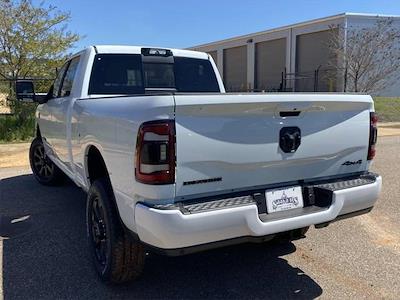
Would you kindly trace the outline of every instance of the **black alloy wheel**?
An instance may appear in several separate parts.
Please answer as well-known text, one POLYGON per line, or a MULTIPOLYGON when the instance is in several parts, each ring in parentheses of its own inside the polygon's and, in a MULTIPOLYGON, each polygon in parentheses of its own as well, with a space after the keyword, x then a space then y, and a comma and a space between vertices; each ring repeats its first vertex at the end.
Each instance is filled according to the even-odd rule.
POLYGON ((44 146, 41 138, 37 137, 32 141, 29 153, 30 165, 33 173, 38 182, 45 185, 55 185, 61 182, 63 178, 63 174, 61 170, 56 166, 46 154, 44 146))
POLYGON ((106 225, 104 218, 105 214, 104 209, 97 195, 94 195, 91 201, 91 205, 89 213, 90 214, 91 236, 94 249, 95 257, 96 261, 102 266, 100 267, 105 267, 109 256, 108 252, 109 244, 106 225))

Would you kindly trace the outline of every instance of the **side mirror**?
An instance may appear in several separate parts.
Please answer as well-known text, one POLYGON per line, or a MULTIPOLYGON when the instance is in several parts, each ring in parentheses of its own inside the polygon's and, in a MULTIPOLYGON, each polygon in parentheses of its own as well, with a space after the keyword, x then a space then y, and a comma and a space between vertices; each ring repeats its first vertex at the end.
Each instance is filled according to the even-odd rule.
POLYGON ((51 85, 51 86, 48 92, 43 99, 42 102, 39 102, 40 104, 48 102, 49 100, 53 98, 54 85, 51 85))
POLYGON ((34 102, 36 101, 35 96, 34 85, 32 81, 28 80, 18 80, 15 85, 15 89, 16 95, 17 100, 28 102, 34 102))
POLYGON ((37 103, 42 104, 46 103, 51 99, 53 98, 53 86, 51 86, 49 92, 47 93, 36 93, 35 95, 35 99, 37 103))

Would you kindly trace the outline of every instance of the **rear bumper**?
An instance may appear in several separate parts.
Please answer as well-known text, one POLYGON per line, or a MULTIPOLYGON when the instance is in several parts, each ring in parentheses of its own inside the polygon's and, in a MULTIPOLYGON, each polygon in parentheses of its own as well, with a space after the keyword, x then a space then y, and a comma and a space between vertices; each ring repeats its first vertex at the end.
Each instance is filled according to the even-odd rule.
MULTIPOLYGON (((138 203, 135 210, 135 219, 138 236, 142 242, 156 248, 169 251, 173 254, 183 254, 190 251, 184 251, 195 247, 203 248, 210 243, 219 243, 236 239, 266 239, 270 236, 279 233, 312 225, 325 225, 337 219, 348 217, 357 212, 364 213, 369 211, 374 205, 381 189, 382 181, 380 176, 369 173, 369 181, 358 181, 358 184, 348 184, 348 181, 336 182, 332 186, 329 182, 322 185, 314 185, 318 187, 323 186, 330 194, 330 202, 328 207, 318 207, 312 206, 285 212, 279 215, 276 213, 271 215, 260 213, 260 204, 254 199, 254 195, 246 197, 239 197, 231 201, 220 200, 216 205, 214 201, 203 210, 190 206, 186 209, 178 206, 151 207, 138 203), (225 202, 225 206, 220 205, 225 202)), ((204 202, 200 207, 205 207, 204 202)))

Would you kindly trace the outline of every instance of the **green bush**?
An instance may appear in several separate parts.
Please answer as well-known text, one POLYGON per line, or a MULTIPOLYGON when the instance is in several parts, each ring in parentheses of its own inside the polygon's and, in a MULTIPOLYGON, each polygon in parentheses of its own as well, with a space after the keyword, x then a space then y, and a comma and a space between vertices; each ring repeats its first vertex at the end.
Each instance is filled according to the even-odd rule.
POLYGON ((13 114, 11 115, 4 115, 0 116, 0 142, 28 141, 34 136, 35 130, 35 117, 36 103, 25 103, 17 101, 12 101, 11 106, 13 114))

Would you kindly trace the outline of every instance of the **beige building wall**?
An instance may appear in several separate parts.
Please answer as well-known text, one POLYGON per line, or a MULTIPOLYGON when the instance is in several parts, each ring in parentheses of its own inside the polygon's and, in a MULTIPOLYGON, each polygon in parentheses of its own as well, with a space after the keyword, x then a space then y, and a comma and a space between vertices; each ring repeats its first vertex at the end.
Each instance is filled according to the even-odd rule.
MULTIPOLYGON (((304 68, 302 62, 297 69, 297 42, 299 36, 326 31, 332 26, 343 25, 345 22, 345 14, 319 19, 279 28, 232 38, 207 44, 196 46, 189 49, 210 53, 213 57, 226 86, 227 91, 254 90, 265 90, 272 91, 278 89, 283 82, 285 91, 296 91, 295 81, 297 71, 304 68), (238 61, 235 57, 238 53, 225 57, 225 53, 234 53, 240 51, 240 58, 238 61), (284 69, 286 72, 286 80, 282 81, 281 74, 284 69), (247 59, 244 63, 243 59, 247 54, 247 59)), ((322 82, 322 88, 328 90, 336 88, 340 89, 340 78, 336 74, 336 81, 328 83, 322 82)), ((312 77, 310 84, 304 86, 298 85, 298 88, 303 88, 310 90, 314 85, 312 77)), ((303 38, 299 37, 299 41, 303 44, 303 38)), ((300 46, 299 51, 302 51, 303 46, 300 46)), ((301 52, 298 57, 303 57, 301 52)))
POLYGON ((218 65, 218 62, 217 51, 211 51, 207 53, 213 58, 213 59, 216 65, 218 65))
MULTIPOLYGON (((320 66, 318 80, 318 91, 331 91, 342 92, 344 84, 343 73, 343 61, 338 57, 336 70, 329 71, 329 60, 333 58, 327 49, 328 31, 332 27, 339 26, 344 29, 353 26, 363 26, 374 23, 382 16, 363 14, 344 13, 342 14, 259 32, 192 47, 189 49, 211 53, 224 81, 227 85, 227 91, 233 89, 237 91, 242 89, 245 84, 248 90, 260 90, 264 86, 266 90, 273 90, 277 84, 277 78, 281 71, 284 59, 286 72, 285 91, 314 91, 314 72, 320 66), (284 50, 282 40, 287 41, 284 50), (238 54, 229 55, 229 53, 241 52, 238 54), (302 77, 300 73, 309 73, 302 77), (269 77, 273 77, 272 83, 269 77), (273 58, 269 59, 270 53, 273 58), (224 56, 228 52, 228 57, 224 56), (235 59, 240 56, 239 60, 235 59), (300 79, 304 77, 308 79, 300 79)), ((400 96, 400 79, 390 78, 391 85, 379 94, 390 96, 400 96)), ((345 36, 346 30, 342 29, 337 34, 345 36)), ((400 29, 400 18, 394 16, 399 27, 400 29)))

